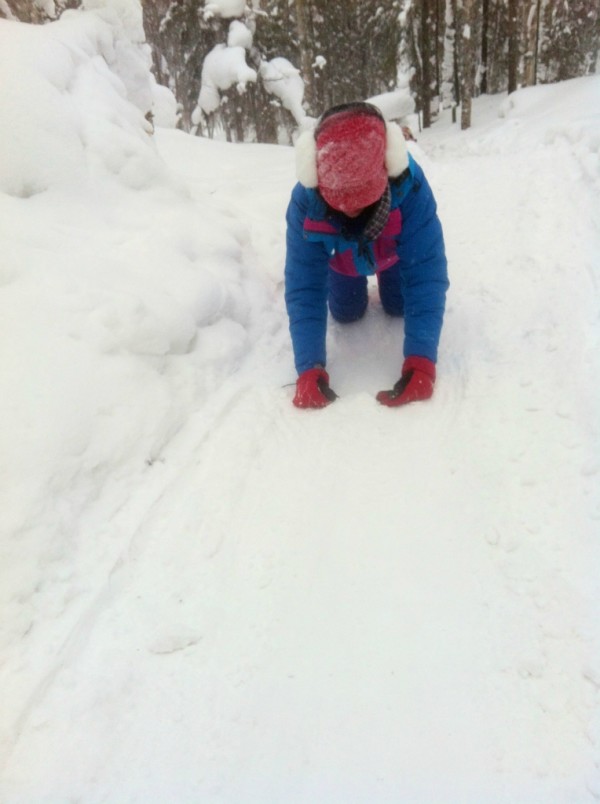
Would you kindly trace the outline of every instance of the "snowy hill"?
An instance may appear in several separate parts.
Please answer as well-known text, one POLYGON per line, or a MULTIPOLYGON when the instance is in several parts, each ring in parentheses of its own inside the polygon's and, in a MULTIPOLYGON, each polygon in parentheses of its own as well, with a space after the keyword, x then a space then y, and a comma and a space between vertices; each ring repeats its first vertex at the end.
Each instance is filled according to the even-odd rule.
POLYGON ((598 428, 600 193, 600 78, 592 77, 476 101, 473 130, 462 133, 442 119, 412 147, 435 189, 447 243, 452 283, 433 400, 396 411, 378 407, 373 394, 398 379, 403 323, 385 318, 375 297, 365 320, 349 328, 330 326, 328 369, 340 400, 324 411, 297 411, 291 404, 294 371, 283 302, 284 212, 295 175, 291 148, 211 142, 163 128, 151 136, 144 115, 156 103, 167 118, 171 101, 150 77, 139 25, 122 10, 74 12, 41 29, 0 20, 0 401, 2 416, 0 451, 0 799, 8 804, 42 802, 470 802, 584 803, 600 799, 600 661, 597 613, 600 602, 600 442, 598 428))

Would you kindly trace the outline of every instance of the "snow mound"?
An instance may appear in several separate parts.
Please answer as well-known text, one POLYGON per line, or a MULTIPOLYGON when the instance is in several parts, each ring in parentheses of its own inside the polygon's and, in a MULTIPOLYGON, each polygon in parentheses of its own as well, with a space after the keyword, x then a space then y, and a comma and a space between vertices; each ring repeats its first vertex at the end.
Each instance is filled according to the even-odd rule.
POLYGON ((0 20, 0 73, 4 77, 0 86, 0 139, 3 155, 0 165, 0 189, 12 196, 27 198, 57 186, 77 187, 94 176, 107 173, 126 186, 143 187, 165 178, 164 164, 158 156, 149 136, 151 129, 144 116, 153 109, 156 96, 164 107, 164 89, 159 92, 149 70, 149 53, 146 46, 129 38, 132 28, 140 34, 130 20, 127 25, 115 10, 100 9, 96 11, 65 13, 60 21, 41 27, 0 20))
MULTIPOLYGON (((131 484, 160 464, 161 451, 198 405, 244 360, 250 346, 253 315, 247 296, 252 291, 255 309, 260 296, 245 275, 242 248, 245 232, 202 194, 195 200, 158 153, 145 116, 157 98, 134 2, 104 3, 86 0, 84 10, 65 13, 60 20, 39 28, 0 19, 0 241, 3 255, 0 264, 0 365, 0 544, 3 560, 0 582, 0 609, 6 617, 0 636, 4 669, 20 666, 11 686, 3 686, 8 699, 36 680, 41 654, 56 648, 56 634, 42 625, 62 613, 73 597, 83 602, 93 587, 93 574, 111 565, 121 544, 114 528, 107 524, 131 493, 131 484), (74 567, 91 560, 91 575, 80 585, 74 567), (35 649, 22 636, 37 628, 43 636, 35 649), (90 545, 88 528, 97 533, 90 545)), ((0 745, 14 723, 8 714, 0 728, 0 745)))
POLYGON ((537 140, 542 146, 562 145, 575 152, 581 167, 583 177, 597 184, 600 190, 600 75, 575 79, 555 85, 543 85, 523 89, 508 96, 499 109, 499 116, 507 122, 502 130, 506 139, 504 146, 515 147, 518 138, 520 148, 529 147, 537 140))

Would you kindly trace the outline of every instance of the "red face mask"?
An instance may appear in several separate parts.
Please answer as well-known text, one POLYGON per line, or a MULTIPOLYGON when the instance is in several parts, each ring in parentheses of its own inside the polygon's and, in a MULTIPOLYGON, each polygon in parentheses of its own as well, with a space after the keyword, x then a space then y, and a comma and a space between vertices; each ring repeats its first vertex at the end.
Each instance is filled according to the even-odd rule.
POLYGON ((350 108, 327 117, 320 125, 316 136, 318 185, 322 196, 331 207, 349 215, 354 215, 374 203, 383 195, 388 179, 385 163, 386 131, 384 122, 378 116, 350 108))

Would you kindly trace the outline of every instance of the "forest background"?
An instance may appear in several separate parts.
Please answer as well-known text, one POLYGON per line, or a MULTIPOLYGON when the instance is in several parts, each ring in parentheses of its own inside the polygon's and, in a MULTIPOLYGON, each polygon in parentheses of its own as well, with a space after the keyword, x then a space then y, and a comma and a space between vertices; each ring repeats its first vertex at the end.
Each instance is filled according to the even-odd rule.
MULTIPOLYGON (((392 93, 397 101, 386 116, 397 119, 416 114, 417 127, 429 128, 441 109, 453 108, 462 129, 471 126, 471 99, 483 93, 511 92, 522 86, 561 81, 598 71, 600 22, 597 0, 307 0, 142 0, 145 34, 156 80, 171 89, 177 101, 177 126, 190 133, 232 141, 288 143, 307 117, 316 117, 330 105, 392 93)), ((57 19, 65 9, 120 1, 109 0, 0 0, 0 17, 41 24, 57 19)))

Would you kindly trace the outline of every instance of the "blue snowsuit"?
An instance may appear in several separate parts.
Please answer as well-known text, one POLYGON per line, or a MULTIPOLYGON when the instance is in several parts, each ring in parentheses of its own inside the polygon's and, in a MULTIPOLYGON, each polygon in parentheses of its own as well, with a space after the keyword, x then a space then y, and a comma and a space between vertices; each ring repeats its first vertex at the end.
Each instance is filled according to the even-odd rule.
POLYGON ((285 272, 285 295, 296 367, 299 374, 312 367, 326 364, 327 300, 334 319, 350 322, 361 317, 367 306, 367 277, 376 274, 383 308, 391 315, 405 315, 404 356, 423 356, 436 363, 448 285, 447 268, 442 230, 432 192, 419 165, 410 156, 408 169, 398 178, 390 180, 391 206, 387 224, 375 241, 367 241, 361 233, 352 230, 352 220, 328 207, 318 191, 297 184, 293 190, 287 213, 287 250, 285 272))

